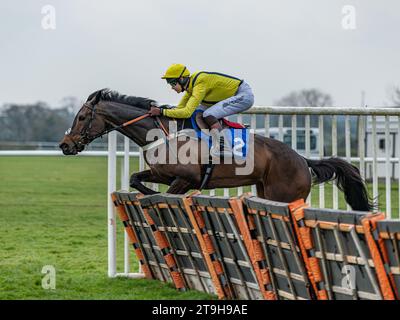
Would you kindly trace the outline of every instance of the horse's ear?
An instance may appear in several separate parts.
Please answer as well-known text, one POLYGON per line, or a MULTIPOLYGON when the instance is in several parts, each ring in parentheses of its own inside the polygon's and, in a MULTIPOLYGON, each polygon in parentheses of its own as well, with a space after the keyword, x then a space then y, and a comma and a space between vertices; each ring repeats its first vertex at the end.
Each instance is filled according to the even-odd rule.
POLYGON ((93 97, 100 91, 96 91, 94 92, 88 96, 87 100, 85 101, 88 102, 92 99, 93 99, 93 97))
POLYGON ((94 106, 95 105, 98 103, 101 97, 101 96, 103 89, 101 90, 99 90, 93 93, 88 97, 86 102, 90 102, 90 104, 94 106))

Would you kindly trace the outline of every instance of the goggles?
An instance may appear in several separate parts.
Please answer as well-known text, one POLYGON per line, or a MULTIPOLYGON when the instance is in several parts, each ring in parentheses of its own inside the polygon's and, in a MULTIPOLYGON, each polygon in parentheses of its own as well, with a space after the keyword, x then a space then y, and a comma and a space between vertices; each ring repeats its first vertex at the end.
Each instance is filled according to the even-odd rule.
POLYGON ((171 85, 171 87, 175 87, 178 82, 178 79, 174 78, 167 78, 166 80, 169 85, 171 85))

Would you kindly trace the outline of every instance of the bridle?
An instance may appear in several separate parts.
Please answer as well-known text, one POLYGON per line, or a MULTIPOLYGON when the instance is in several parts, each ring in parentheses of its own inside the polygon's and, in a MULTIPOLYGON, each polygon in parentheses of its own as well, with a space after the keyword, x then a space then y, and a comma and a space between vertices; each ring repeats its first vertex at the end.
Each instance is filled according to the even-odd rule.
POLYGON ((95 105, 91 108, 87 106, 87 108, 91 109, 91 116, 87 127, 82 129, 80 133, 81 138, 80 141, 92 141, 98 137, 99 136, 103 135, 101 132, 100 135, 90 136, 90 131, 92 127, 92 126, 96 111, 96 105, 95 105))
MULTIPOLYGON (((80 140, 75 143, 76 147, 81 147, 102 136, 107 134, 111 132, 122 128, 137 122, 150 116, 151 115, 147 113, 132 119, 118 126, 114 125, 115 124, 110 123, 113 127, 110 129, 104 130, 94 135, 91 135, 90 132, 96 113, 96 103, 93 107, 85 106, 91 110, 91 116, 88 125, 81 130, 80 135, 80 140)), ((157 127, 161 128, 168 136, 168 132, 163 125, 161 121, 157 117, 154 121, 157 127)))
MULTIPOLYGON (((78 141, 72 140, 72 141, 77 149, 82 149, 83 146, 89 143, 95 139, 107 133, 106 130, 99 133, 93 136, 90 135, 90 131, 91 131, 96 112, 96 106, 95 104, 92 108, 86 105, 85 107, 90 109, 91 111, 91 116, 88 125, 83 127, 81 131, 80 132, 80 138, 78 141)), ((67 135, 71 133, 71 128, 69 128, 66 133, 67 135)), ((111 128, 116 131, 116 128, 111 128)))

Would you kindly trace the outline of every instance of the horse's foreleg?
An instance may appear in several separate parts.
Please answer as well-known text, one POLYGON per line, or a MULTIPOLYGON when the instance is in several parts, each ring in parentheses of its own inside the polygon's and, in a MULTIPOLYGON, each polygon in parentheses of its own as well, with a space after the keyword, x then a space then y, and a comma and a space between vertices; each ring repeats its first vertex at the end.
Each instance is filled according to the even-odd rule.
POLYGON ((190 190, 192 186, 192 183, 188 181, 178 177, 172 183, 167 191, 167 193, 176 194, 183 194, 190 190))
POLYGON ((146 195, 159 193, 143 185, 142 182, 162 183, 166 183, 151 173, 151 170, 146 170, 144 171, 132 174, 130 180, 130 185, 131 187, 136 189, 140 192, 146 195))

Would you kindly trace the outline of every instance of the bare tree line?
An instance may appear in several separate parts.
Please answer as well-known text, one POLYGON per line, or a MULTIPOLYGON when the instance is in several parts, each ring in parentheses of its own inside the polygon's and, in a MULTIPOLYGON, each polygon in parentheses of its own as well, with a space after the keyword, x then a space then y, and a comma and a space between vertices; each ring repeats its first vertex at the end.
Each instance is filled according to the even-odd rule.
MULTIPOLYGON (((60 140, 66 130, 72 123, 74 116, 81 106, 81 102, 76 97, 67 97, 62 99, 60 108, 52 108, 45 103, 41 102, 23 105, 19 104, 6 104, 0 107, 0 141, 14 141, 18 142, 37 141, 41 141, 56 142, 60 140)), ((333 98, 328 94, 316 89, 305 89, 298 91, 293 91, 275 102, 275 105, 282 106, 299 106, 327 107, 333 105, 333 98)), ((400 88, 394 88, 391 99, 396 105, 400 105, 400 88)), ((297 116, 297 127, 305 127, 305 116, 297 116)), ((311 127, 318 127, 318 116, 311 116, 311 127)), ((278 116, 271 116, 271 127, 278 126, 278 116)), ((291 120, 289 116, 284 116, 284 127, 291 127, 291 120)), ((330 124, 328 119, 325 124, 328 130, 328 135, 330 124)))
POLYGON ((72 108, 68 106, 64 106, 56 109, 51 108, 45 103, 39 102, 34 104, 21 105, 15 104, 7 104, 2 106, 0 110, 0 141, 16 141, 20 142, 35 141, 42 141, 55 142, 61 139, 65 131, 71 124, 74 116, 74 112, 72 108))

